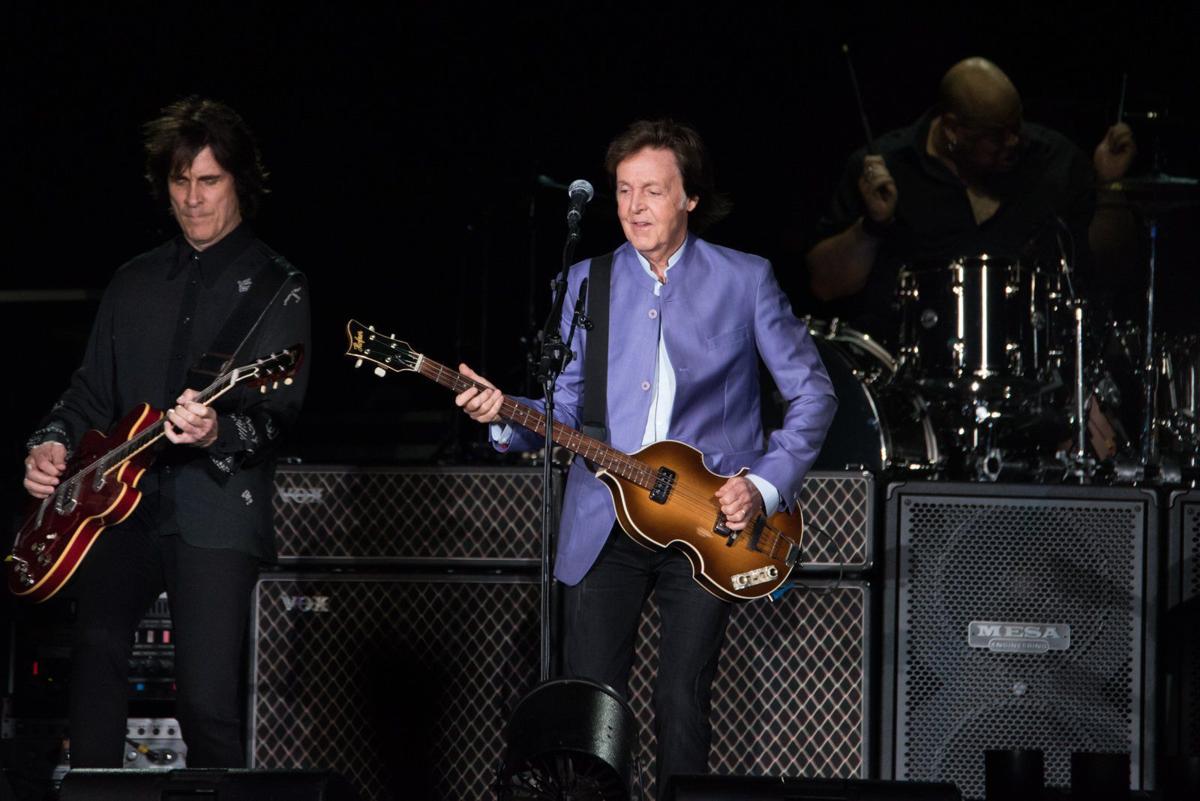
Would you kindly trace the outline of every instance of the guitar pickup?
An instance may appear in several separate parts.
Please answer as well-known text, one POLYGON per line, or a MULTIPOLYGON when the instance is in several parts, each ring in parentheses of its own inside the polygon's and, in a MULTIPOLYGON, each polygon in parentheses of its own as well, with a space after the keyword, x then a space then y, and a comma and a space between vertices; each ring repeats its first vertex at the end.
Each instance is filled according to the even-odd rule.
POLYGON ((656 474, 654 485, 650 493, 650 499, 655 502, 661 504, 665 504, 668 499, 677 479, 676 472, 664 466, 659 468, 656 474))

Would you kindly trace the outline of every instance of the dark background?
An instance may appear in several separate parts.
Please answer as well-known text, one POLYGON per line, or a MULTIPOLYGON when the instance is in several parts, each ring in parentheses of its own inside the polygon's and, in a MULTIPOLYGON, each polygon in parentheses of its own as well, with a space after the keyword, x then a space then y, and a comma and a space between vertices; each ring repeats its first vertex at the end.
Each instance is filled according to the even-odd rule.
MULTIPOLYGON (((19 495, 22 443, 76 367, 96 302, 18 302, 17 290, 103 289, 116 266, 174 233, 174 225, 148 198, 142 176, 139 126, 165 104, 193 92, 221 99, 240 110, 258 136, 274 189, 256 226, 264 239, 308 274, 314 298, 313 371, 306 411, 288 452, 311 462, 393 462, 472 458, 483 433, 460 422, 445 391, 410 375, 377 380, 342 357, 344 320, 352 316, 392 332, 443 363, 465 358, 510 391, 527 390, 522 341, 545 316, 547 283, 559 264, 566 194, 538 183, 538 175, 562 184, 581 177, 606 190, 601 161, 607 140, 638 116, 670 114, 693 123, 705 136, 736 212, 709 233, 714 241, 770 257, 799 314, 821 311, 806 294, 802 252, 847 157, 863 140, 840 44, 850 45, 875 133, 910 123, 931 103, 939 76, 958 58, 985 54, 1007 71, 1024 95, 1027 118, 1061 130, 1089 153, 1115 117, 1122 74, 1129 73, 1127 111, 1169 110, 1168 125, 1136 124, 1143 156, 1160 146, 1168 172, 1197 175, 1197 3, 992 4, 806 3, 489 4, 411 2, 374 8, 328 3, 126 3, 118 10, 21 1, 5 8, 0 44, 6 55, 4 163, 6 268, 0 281, 8 370, 0 398, 6 426, 0 471, 6 508, 19 495)), ((621 241, 610 198, 598 198, 589 209, 579 257, 600 253, 621 241)), ((1164 270, 1169 281, 1200 268, 1183 232, 1196 222, 1179 214, 1164 227, 1164 270)), ((1137 314, 1142 265, 1131 264, 1127 314, 1137 314)), ((1191 317, 1191 293, 1173 292, 1179 320, 1191 317)))

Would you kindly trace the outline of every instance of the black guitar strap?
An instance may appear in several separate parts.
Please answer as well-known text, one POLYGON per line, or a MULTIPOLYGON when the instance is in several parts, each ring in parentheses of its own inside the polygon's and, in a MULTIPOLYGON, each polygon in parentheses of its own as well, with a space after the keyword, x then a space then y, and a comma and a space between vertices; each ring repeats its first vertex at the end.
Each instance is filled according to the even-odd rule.
POLYGON ((201 356, 189 371, 187 386, 202 387, 209 383, 214 377, 228 370, 290 278, 299 273, 286 259, 278 255, 273 255, 270 262, 257 273, 250 288, 227 319, 208 351, 201 356))
POLYGON ((584 369, 584 401, 581 430, 586 435, 607 443, 609 434, 606 423, 609 321, 611 274, 614 251, 592 259, 588 279, 589 286, 587 304, 587 313, 592 325, 587 340, 584 369))

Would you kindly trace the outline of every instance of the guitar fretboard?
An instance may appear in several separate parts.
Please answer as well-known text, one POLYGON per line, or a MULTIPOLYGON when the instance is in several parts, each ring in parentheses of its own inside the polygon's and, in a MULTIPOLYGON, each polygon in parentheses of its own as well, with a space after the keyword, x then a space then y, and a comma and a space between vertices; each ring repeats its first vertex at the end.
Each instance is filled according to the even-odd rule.
MULTIPOLYGON (((553 425, 553 439, 555 443, 607 470, 612 473, 647 489, 654 488, 655 475, 648 466, 624 453, 561 423, 553 425)), ((488 388, 454 370, 421 355, 417 368, 420 374, 457 393, 473 388, 482 390, 488 388)), ((546 420, 545 415, 530 407, 505 397, 499 413, 504 420, 521 426, 537 434, 545 436, 546 420)))

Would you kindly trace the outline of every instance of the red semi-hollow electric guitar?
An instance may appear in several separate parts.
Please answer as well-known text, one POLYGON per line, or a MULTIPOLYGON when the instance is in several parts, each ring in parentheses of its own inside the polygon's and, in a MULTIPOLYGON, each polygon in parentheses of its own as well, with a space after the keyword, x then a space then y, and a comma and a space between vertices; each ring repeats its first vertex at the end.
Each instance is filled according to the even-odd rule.
MULTIPOLYGON (((77 569, 102 531, 129 518, 143 496, 136 486, 158 450, 152 447, 164 437, 165 413, 141 403, 105 434, 95 429, 86 433, 69 461, 58 486, 47 498, 35 502, 17 533, 11 553, 6 558, 8 587, 14 595, 35 602, 45 601, 57 593, 77 569)), ((263 391, 282 382, 289 385, 302 357, 303 347, 298 345, 224 373, 198 394, 194 401, 208 405, 242 382, 258 385, 263 391)))
MULTIPOLYGON (((596 475, 611 491, 620 527, 635 541, 650 549, 677 547, 690 560, 695 580, 710 593, 725 600, 750 600, 767 596, 785 582, 801 556, 803 525, 799 513, 778 512, 769 517, 759 513, 742 532, 729 529, 714 495, 728 477, 713 473, 704 465, 702 453, 686 443, 666 440, 649 445, 632 454, 626 454, 557 421, 553 428, 554 442, 596 465, 596 475)), ((348 356, 377 364, 376 373, 414 371, 458 393, 481 384, 412 350, 409 344, 381 334, 351 319, 348 324, 348 356)), ((501 418, 538 433, 545 434, 545 416, 534 409, 506 398, 500 412, 501 418)))

